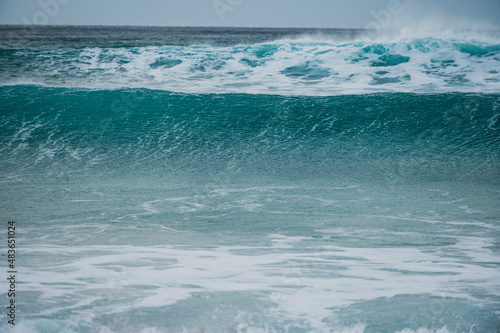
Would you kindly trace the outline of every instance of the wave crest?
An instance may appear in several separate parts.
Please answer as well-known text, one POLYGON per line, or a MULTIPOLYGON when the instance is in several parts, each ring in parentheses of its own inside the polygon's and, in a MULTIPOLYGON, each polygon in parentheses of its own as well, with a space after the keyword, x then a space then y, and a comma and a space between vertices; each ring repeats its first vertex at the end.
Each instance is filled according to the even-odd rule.
POLYGON ((143 88, 188 93, 239 93, 322 96, 380 92, 500 92, 500 43, 452 39, 420 38, 416 39, 400 39, 391 42, 353 41, 342 43, 328 41, 284 40, 255 44, 220 47, 204 45, 184 46, 97 48, 38 50, 0 50, 0 65, 3 85, 12 85, 29 83, 58 87, 78 87, 98 89, 133 88, 143 88))

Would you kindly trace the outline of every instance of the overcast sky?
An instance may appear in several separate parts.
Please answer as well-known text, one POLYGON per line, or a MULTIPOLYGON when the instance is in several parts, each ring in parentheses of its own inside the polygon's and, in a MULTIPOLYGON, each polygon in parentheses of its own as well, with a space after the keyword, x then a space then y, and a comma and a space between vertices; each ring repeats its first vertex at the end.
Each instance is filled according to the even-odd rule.
POLYGON ((0 0, 0 24, 109 25, 199 26, 289 27, 350 28, 360 28, 381 26, 390 28, 394 25, 411 21, 415 24, 430 19, 440 22, 458 22, 476 27, 482 22, 483 27, 500 28, 500 0, 0 0))

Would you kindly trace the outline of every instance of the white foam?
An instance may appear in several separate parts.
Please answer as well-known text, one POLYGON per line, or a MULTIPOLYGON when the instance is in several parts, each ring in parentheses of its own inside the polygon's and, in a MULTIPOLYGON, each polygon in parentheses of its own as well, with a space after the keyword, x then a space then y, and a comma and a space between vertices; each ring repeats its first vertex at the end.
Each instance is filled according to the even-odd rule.
POLYGON ((399 333, 453 333, 449 331, 446 326, 445 326, 441 328, 436 330, 437 329, 420 328, 416 330, 409 329, 405 329, 401 331, 396 332, 399 333))
POLYGON ((342 43, 308 38, 304 40, 284 40, 260 44, 229 47, 197 46, 186 47, 174 46, 157 47, 68 50, 46 50, 31 54, 29 50, 17 52, 40 70, 36 73, 14 69, 3 74, 2 85, 25 84, 38 84, 50 86, 91 88, 96 89, 144 88, 186 93, 239 93, 323 96, 380 92, 500 92, 500 50, 498 41, 487 41, 430 38, 412 39, 400 37, 383 43, 379 41, 354 41, 342 43), (408 61, 386 66, 387 59, 382 57, 408 57, 408 61))
MULTIPOLYGON (((77 246, 67 247, 55 246, 23 247, 24 254, 49 255, 65 253, 59 262, 46 262, 42 273, 35 268, 25 267, 23 271, 23 291, 41 292, 40 300, 54 305, 42 311, 41 315, 48 316, 67 310, 86 309, 101 314, 115 314, 141 308, 151 308, 167 306, 189 298, 195 293, 257 292, 261 295, 268 295, 267 300, 275 304, 271 314, 279 317, 302 318, 317 331, 327 331, 328 327, 324 321, 331 313, 331 308, 344 307, 357 302, 410 294, 465 298, 479 302, 470 292, 475 289, 481 289, 493 295, 500 295, 500 274, 496 267, 477 265, 483 261, 498 262, 498 255, 487 249, 489 242, 482 237, 461 237, 458 244, 443 247, 443 252, 408 247, 388 248, 356 248, 331 245, 308 249, 307 244, 312 238, 270 234, 271 245, 263 247, 239 246, 219 246, 208 249, 171 246, 77 246), (99 305, 99 300, 132 293, 134 301, 111 305, 99 305), (445 250, 464 254, 472 260, 468 262, 454 256, 443 255, 445 250), (64 304, 65 299, 74 300, 69 304, 64 304)), ((342 233, 343 229, 336 229, 336 233, 342 233)))

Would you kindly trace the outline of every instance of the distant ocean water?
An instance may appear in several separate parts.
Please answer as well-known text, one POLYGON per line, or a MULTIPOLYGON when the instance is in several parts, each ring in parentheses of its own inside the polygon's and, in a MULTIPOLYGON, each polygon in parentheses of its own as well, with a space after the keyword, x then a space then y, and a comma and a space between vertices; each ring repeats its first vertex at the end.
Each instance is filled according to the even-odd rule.
MULTIPOLYGON (((17 221, 18 279, 16 331, 25 332, 500 332, 500 40, 498 32, 471 32, 449 36, 368 36, 360 30, 95 27, 28 27, 0 26, 0 174, 2 219, 17 221)), ((1 304, 8 304, 6 279, 0 285, 1 304)), ((3 305, 0 331, 10 330, 3 305)), ((1 260, 7 261, 5 244, 1 260)))

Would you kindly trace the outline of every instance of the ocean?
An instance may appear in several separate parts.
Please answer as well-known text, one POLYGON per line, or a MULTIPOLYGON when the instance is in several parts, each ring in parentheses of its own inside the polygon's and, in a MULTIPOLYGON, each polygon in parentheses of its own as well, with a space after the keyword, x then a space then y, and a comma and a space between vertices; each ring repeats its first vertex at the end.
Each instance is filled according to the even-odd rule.
POLYGON ((204 332, 397 332, 401 333, 500 332, 500 33, 492 31, 474 31, 415 36, 394 33, 372 36, 361 30, 305 29, 5 26, 0 26, 0 211, 4 226, 1 257, 4 276, 8 277, 7 221, 16 221, 16 325, 9 324, 9 280, 1 279, 1 332, 204 332))

